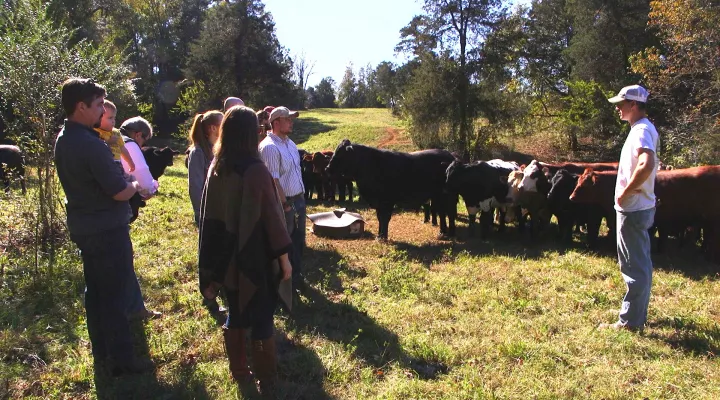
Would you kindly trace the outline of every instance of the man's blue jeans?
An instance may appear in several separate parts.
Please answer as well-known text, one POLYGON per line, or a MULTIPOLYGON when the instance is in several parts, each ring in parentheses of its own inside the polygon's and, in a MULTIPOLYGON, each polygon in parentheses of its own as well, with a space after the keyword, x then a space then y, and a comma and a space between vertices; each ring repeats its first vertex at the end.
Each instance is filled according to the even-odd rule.
POLYGON ((627 287, 627 291, 623 300, 618 322, 629 327, 643 327, 646 322, 651 289, 653 268, 652 264, 650 239, 648 231, 654 222, 655 208, 632 212, 617 212, 617 250, 620 269, 627 287))
POLYGON ((302 256, 304 251, 306 238, 306 205, 303 192, 299 195, 288 198, 288 202, 292 203, 293 209, 285 214, 289 224, 293 222, 292 215, 294 210, 294 226, 289 226, 289 231, 293 246, 292 251, 289 255, 292 267, 293 287, 298 288, 302 278, 302 256))
POLYGON ((111 356, 117 364, 127 364, 133 359, 133 345, 129 322, 126 315, 127 305, 125 296, 128 284, 128 277, 133 271, 133 252, 128 225, 91 235, 70 235, 72 239, 80 249, 86 286, 85 303, 87 318, 87 326, 94 358, 99 361, 111 356))

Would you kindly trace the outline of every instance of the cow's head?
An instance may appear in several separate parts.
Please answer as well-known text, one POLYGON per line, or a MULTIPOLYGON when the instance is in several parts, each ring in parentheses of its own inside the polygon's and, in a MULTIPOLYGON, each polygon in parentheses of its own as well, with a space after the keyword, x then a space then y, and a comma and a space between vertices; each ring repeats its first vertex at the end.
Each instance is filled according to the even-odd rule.
POLYGON ((577 177, 573 176, 570 172, 564 169, 559 169, 551 180, 551 188, 548 194, 548 200, 553 201, 567 201, 577 184, 577 177))
POLYGON ((332 155, 328 155, 320 152, 315 152, 317 153, 312 154, 312 169, 313 173, 319 174, 323 174, 328 166, 332 155))
POLYGON ((353 175, 357 166, 356 165, 356 154, 352 144, 349 139, 345 139, 340 142, 329 161, 329 162, 326 168, 327 173, 331 176, 346 175, 353 175))
POLYGON ((537 191, 537 180, 542 172, 538 160, 533 160, 523 171, 523 179, 518 187, 522 191, 532 192, 537 191))
POLYGON ((511 203, 517 203, 519 198, 520 190, 520 185, 524 177, 524 173, 521 171, 512 171, 509 175, 507 181, 508 189, 508 193, 506 202, 511 203))
POLYGON ((462 171, 466 168, 466 164, 460 161, 453 161, 447 166, 446 171, 446 183, 449 190, 456 193, 458 192, 458 186, 461 184, 460 179, 461 174, 462 176, 462 171))
POLYGON ((579 178, 576 186, 570 196, 571 201, 583 203, 584 202, 592 202, 596 194, 594 188, 597 179, 597 175, 591 168, 587 168, 579 178))
POLYGON ((145 147, 142 152, 153 178, 157 180, 164 172, 167 167, 173 165, 173 157, 182 153, 169 147, 160 148, 152 147, 145 147))

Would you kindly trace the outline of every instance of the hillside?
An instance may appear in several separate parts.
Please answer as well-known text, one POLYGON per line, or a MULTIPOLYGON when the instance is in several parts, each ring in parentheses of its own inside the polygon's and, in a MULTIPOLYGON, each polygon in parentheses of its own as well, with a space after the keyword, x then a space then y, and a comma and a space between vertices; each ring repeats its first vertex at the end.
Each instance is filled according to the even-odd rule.
MULTIPOLYGON (((625 289, 610 242, 600 254, 588 252, 577 236, 572 246, 559 246, 551 234, 534 240, 520 238, 514 227, 485 241, 468 237, 466 217, 461 217, 456 241, 437 241, 437 228, 422 223, 421 214, 406 211, 392 217, 389 242, 376 242, 377 222, 373 211, 352 202, 343 206, 359 211, 367 220, 367 236, 357 240, 330 240, 309 234, 304 263, 309 286, 292 316, 279 311, 276 317, 281 391, 287 399, 516 399, 535 398, 630 399, 720 399, 720 277, 717 266, 706 265, 695 248, 678 249, 675 242, 669 243, 669 255, 655 257, 656 270, 647 328, 643 335, 594 330, 600 322, 613 322, 625 289)), ((220 328, 202 306, 197 281, 197 234, 187 193, 187 172, 180 155, 160 180, 162 193, 149 201, 132 227, 136 269, 149 307, 164 312, 163 318, 136 326, 139 350, 148 352, 158 367, 156 374, 112 380, 95 379, 84 317, 82 267, 75 247, 68 243, 57 256, 58 266, 32 279, 34 255, 28 249, 8 248, 0 257, 3 267, 0 291, 0 398, 71 399, 245 399, 230 379, 220 328)), ((399 122, 384 110, 314 110, 301 115, 296 124, 298 146, 313 151, 332 149, 344 138, 366 144, 404 150, 413 149, 399 122)), ((0 218, 11 218, 8 212, 30 201, 11 196, 0 218)), ((311 201, 307 213, 332 209, 331 205, 311 201)))

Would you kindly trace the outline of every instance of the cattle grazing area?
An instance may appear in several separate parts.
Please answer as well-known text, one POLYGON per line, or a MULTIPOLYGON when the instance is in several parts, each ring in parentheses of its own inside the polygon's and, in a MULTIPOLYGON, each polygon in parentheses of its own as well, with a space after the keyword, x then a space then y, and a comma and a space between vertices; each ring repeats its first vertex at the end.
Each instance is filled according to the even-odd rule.
MULTIPOLYGON (((663 253, 653 253, 655 267, 648 325, 643 334, 595 330, 600 322, 614 322, 625 288, 606 229, 599 224, 598 244, 592 252, 585 244, 588 226, 577 232, 572 221, 603 218, 605 198, 596 197, 597 207, 583 215, 577 202, 562 201, 553 206, 565 220, 560 238, 554 210, 549 226, 533 226, 532 216, 526 216, 526 230, 521 233, 514 219, 501 232, 491 219, 486 237, 470 232, 465 201, 459 200, 454 238, 438 240, 439 228, 424 222, 421 210, 397 209, 390 220, 387 241, 375 240, 381 225, 360 180, 355 186, 353 201, 331 202, 311 199, 307 214, 328 211, 340 205, 364 215, 366 236, 353 240, 327 239, 308 234, 304 263, 308 285, 292 317, 281 311, 276 316, 281 396, 288 399, 521 399, 529 398, 588 399, 720 399, 720 266, 707 262, 698 245, 681 243, 671 229, 663 253)), ((197 281, 197 236, 187 189, 187 171, 179 154, 159 178, 161 193, 148 201, 131 228, 137 273, 148 306, 163 312, 164 317, 136 325, 141 349, 149 353, 158 366, 155 374, 104 381, 95 379, 84 317, 82 268, 76 248, 70 243, 55 255, 59 263, 40 280, 30 278, 33 255, 28 244, 18 240, 23 227, 22 208, 34 192, 32 172, 29 168, 27 197, 14 190, 0 202, 0 398, 243 399, 229 375, 220 326, 202 306, 197 281)), ((345 137, 356 152, 364 146, 412 153, 400 123, 384 110, 310 110, 295 122, 297 145, 310 153, 336 150, 345 137)), ((571 196, 579 179, 570 172, 517 169, 495 165, 485 165, 494 183, 489 197, 506 204, 521 183, 535 187, 548 200, 571 196)), ((687 195, 683 197, 660 196, 658 211, 669 204, 690 216, 708 218, 717 211, 717 186, 685 187, 685 177, 674 170, 663 174, 687 195)), ((184 145, 153 139, 151 145, 182 150, 184 145)), ((405 183, 396 170, 388 172, 396 189, 405 183)), ((551 219, 539 212, 538 220, 551 219)), ((478 196, 478 210, 485 205, 478 196)))

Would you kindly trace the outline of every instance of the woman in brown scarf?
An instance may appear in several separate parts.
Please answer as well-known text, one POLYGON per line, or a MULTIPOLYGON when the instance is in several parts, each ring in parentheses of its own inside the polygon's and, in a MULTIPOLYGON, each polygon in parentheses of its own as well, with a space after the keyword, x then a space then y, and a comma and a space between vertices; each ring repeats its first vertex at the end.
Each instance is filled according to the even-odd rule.
POLYGON ((227 295, 229 312, 224 328, 224 338, 232 376, 239 384, 253 383, 253 375, 258 380, 261 393, 265 396, 273 396, 276 377, 276 353, 273 332, 273 315, 279 298, 289 310, 291 303, 291 267, 288 256, 292 242, 286 230, 283 212, 272 177, 258 155, 258 120, 252 109, 237 105, 226 112, 221 125, 219 138, 214 148, 214 157, 202 196, 199 256, 199 277, 201 293, 208 299, 214 299, 220 286, 227 295), (245 346, 246 329, 251 329, 253 372, 248 367, 245 346))

